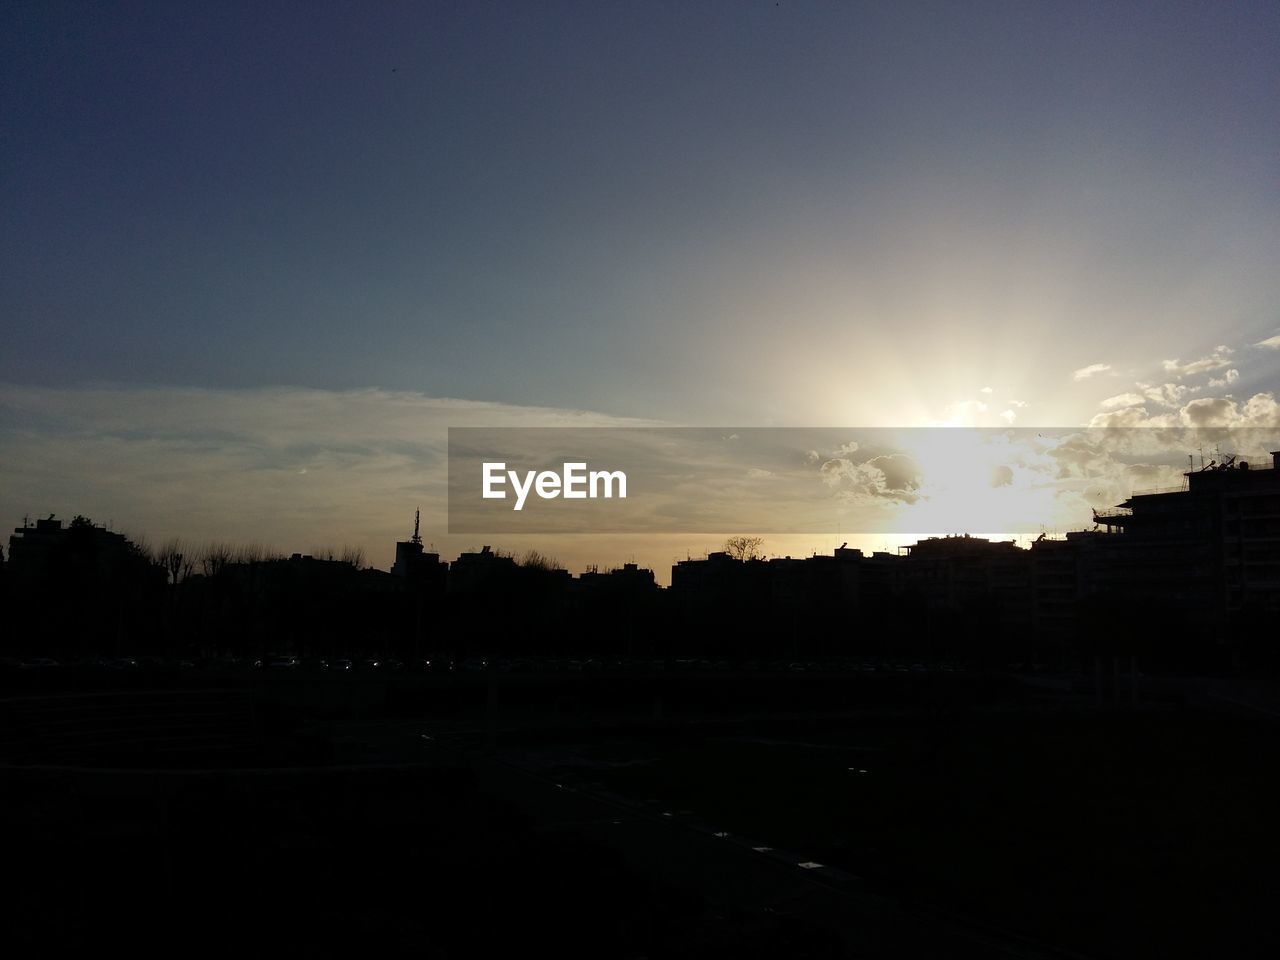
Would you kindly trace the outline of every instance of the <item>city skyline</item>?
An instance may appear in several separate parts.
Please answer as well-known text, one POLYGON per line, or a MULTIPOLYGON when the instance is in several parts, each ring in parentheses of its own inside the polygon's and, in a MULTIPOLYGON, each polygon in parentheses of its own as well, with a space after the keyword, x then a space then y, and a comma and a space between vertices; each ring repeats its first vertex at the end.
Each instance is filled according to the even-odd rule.
POLYGON ((0 9, 0 597, 0 751, 11 954, 236 954, 575 958, 1280 957, 1276 880, 1280 691, 1280 5, 1276 0, 272 0, 7 0, 0 9))
MULTIPOLYGON (((445 507, 439 467, 447 426, 595 425, 856 426, 1279 426, 1280 280, 1270 264, 1280 243, 1278 14, 1273 5, 922 4, 906 7, 764 4, 561 5, 548 17, 513 3, 476 9, 385 7, 358 19, 337 5, 228 14, 192 5, 147 5, 128 16, 105 9, 22 3, 7 8, 0 106, 9 122, 2 176, 11 211, 0 231, 0 298, 8 347, 0 357, 0 516, 85 513, 153 537, 257 539, 290 553, 338 519, 338 536, 380 561, 416 506, 438 538, 445 507)), ((635 559, 657 568, 704 545, 698 537, 563 541, 561 559, 575 567, 635 559)), ((782 553, 826 549, 845 538, 836 528, 827 536, 778 544, 782 553)), ((446 551, 479 546, 441 537, 446 551)))

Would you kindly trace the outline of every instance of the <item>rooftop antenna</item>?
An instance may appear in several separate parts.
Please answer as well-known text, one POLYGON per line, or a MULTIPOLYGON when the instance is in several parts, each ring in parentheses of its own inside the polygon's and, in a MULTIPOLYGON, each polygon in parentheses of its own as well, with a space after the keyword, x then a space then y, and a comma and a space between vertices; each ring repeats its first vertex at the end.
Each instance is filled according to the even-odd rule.
POLYGON ((421 539, 419 531, 420 519, 420 510, 415 510, 415 521, 414 532, 410 542, 420 545, 421 543, 421 539))

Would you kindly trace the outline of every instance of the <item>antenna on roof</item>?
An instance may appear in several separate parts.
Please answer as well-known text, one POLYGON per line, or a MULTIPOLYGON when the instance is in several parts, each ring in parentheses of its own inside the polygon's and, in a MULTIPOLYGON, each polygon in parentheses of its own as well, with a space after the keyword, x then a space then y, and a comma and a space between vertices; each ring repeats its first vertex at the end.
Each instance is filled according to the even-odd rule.
POLYGON ((410 542, 417 544, 421 544, 421 539, 419 531, 420 517, 420 510, 415 510, 415 521, 414 532, 410 542))

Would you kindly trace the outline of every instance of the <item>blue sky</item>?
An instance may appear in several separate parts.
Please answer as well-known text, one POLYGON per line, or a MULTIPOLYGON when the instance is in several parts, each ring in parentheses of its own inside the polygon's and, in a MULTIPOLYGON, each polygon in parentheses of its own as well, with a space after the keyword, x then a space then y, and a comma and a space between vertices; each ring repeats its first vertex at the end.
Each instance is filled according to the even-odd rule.
MULTIPOLYGON (((173 397, 322 396, 370 390, 684 423, 912 425, 950 421, 1075 423, 1123 409, 1162 416, 1197 398, 1247 399, 1275 389, 1280 350, 1259 345, 1280 334, 1280 7, 1272 3, 769 3, 5 4, 0 32, 0 181, 7 211, 0 225, 0 382, 49 396, 108 384, 118 398, 164 388, 173 397), (1228 360, 1194 384, 1177 367, 1215 356, 1228 360), (1197 390, 1161 407, 1145 394, 1169 383, 1197 390)), ((28 409, 7 405, 0 440, 38 430, 28 409)), ((0 507, 28 506, 14 493, 0 507)))

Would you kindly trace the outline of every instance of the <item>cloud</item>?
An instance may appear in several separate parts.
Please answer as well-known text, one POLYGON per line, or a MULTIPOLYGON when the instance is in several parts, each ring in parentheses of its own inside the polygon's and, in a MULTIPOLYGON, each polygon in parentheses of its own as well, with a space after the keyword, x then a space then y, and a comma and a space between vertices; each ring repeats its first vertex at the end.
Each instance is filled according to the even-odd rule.
POLYGON ((1173 414, 1152 417, 1144 406, 1133 406, 1125 408, 1098 414, 1091 418, 1088 427, 1098 429, 1113 429, 1172 425, 1177 421, 1173 414))
POLYGON ((144 533, 153 543, 176 535, 195 541, 216 539, 261 543, 286 551, 309 548, 317 539, 364 546, 371 560, 387 567, 395 539, 403 539, 415 508, 421 507, 431 539, 441 539, 445 528, 447 434, 450 426, 594 426, 653 425, 590 412, 467 401, 375 389, 332 391, 287 387, 237 390, 120 387, 53 389, 0 384, 0 515, 10 518, 53 511, 65 516, 78 512, 127 532, 144 533))
POLYGON ((751 468, 747 470, 747 477, 750 479, 766 479, 771 478, 774 476, 773 472, 765 469, 757 468, 751 468))
POLYGON ((854 453, 860 448, 856 441, 849 441, 838 446, 833 452, 833 457, 846 457, 854 453))
POLYGON ((1208 355, 1199 359, 1183 364, 1177 359, 1163 361, 1163 369, 1178 378, 1219 369, 1229 366, 1233 351, 1225 345, 1219 345, 1208 355))
POLYGON ((1128 407, 1139 406, 1144 403, 1144 397, 1139 394, 1128 392, 1107 398, 1100 402, 1100 406, 1105 410, 1111 410, 1128 407))
POLYGON ((1240 375, 1237 369, 1232 368, 1226 371, 1225 375, 1220 378, 1213 378, 1209 380, 1208 386, 1212 388, 1221 388, 1237 382, 1240 375))
POLYGON ((1190 390, 1185 385, 1170 383, 1155 385, 1140 383, 1137 386, 1144 398, 1160 405, 1171 407, 1177 406, 1190 390))
POLYGON ((1218 398, 1200 398, 1190 401, 1181 411, 1182 420, 1185 425, 1199 428, 1220 427, 1280 428, 1280 407, 1273 394, 1268 392, 1255 395, 1243 403, 1230 397, 1218 398))
POLYGON ((1253 346, 1274 349, 1280 349, 1280 335, 1276 335, 1263 340, 1253 345, 1253 346))
POLYGON ((820 471, 823 481, 846 501, 885 500, 911 504, 916 502, 921 484, 920 467, 913 458, 903 454, 891 454, 872 458, 862 464, 843 458, 831 459, 822 464, 820 471))
POLYGON ((993 390, 990 386, 986 386, 981 388, 980 392, 984 394, 993 394, 993 390))
POLYGON ((1072 376, 1074 381, 1083 381, 1097 374, 1109 371, 1111 369, 1110 364, 1096 363, 1085 367, 1075 370, 1072 376))
POLYGON ((1017 417, 1017 413, 1012 409, 1007 409, 1000 414, 1001 418, 1005 420, 1008 424, 1012 425, 1015 421, 1017 417))
POLYGON ((1135 406, 1095 415, 1088 424, 1092 428, 1175 428, 1179 427, 1199 429, 1214 428, 1237 428, 1270 429, 1280 428, 1280 406, 1271 392, 1260 392, 1243 402, 1230 396, 1214 398, 1206 397, 1193 399, 1175 412, 1150 415, 1145 407, 1135 406))

